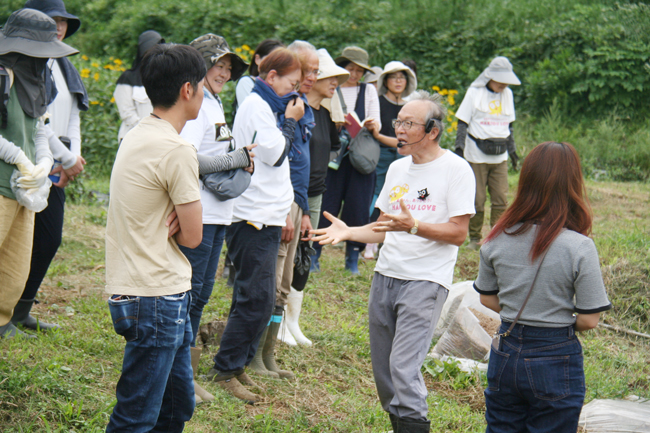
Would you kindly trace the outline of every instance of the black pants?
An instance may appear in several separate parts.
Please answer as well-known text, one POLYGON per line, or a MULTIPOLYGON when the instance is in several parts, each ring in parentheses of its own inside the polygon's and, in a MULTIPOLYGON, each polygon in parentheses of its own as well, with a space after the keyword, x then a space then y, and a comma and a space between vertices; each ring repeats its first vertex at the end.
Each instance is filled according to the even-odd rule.
POLYGON ((282 230, 280 226, 263 227, 260 231, 246 222, 237 222, 229 226, 226 233, 228 252, 236 271, 230 312, 218 352, 214 358, 215 368, 221 372, 235 372, 250 364, 256 352, 261 336, 271 317, 275 303, 276 287, 276 268, 282 230))
POLYGON ((62 231, 64 219, 65 189, 52 185, 48 199, 48 206, 42 211, 35 214, 34 235, 30 273, 21 299, 26 300, 34 299, 52 261, 62 241, 62 231))
MULTIPOLYGON (((326 190, 324 194, 321 210, 338 217, 341 211, 340 219, 349 226, 363 226, 370 222, 369 211, 375 186, 376 172, 365 175, 357 171, 351 164, 349 157, 345 157, 342 161, 338 170, 328 169, 326 180, 326 190)), ((317 228, 327 228, 331 223, 326 218, 321 217, 317 228)), ((351 241, 347 241, 348 245, 352 245, 363 249, 365 244, 351 241)), ((312 246, 316 249, 323 248, 317 242, 312 246)))

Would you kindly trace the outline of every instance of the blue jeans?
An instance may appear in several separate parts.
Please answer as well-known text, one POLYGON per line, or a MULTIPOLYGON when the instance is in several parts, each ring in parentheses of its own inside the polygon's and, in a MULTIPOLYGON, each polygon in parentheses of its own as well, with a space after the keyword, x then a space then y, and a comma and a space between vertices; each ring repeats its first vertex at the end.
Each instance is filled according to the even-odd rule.
MULTIPOLYGON (((544 432, 563 433, 576 433, 580 412, 584 401, 585 389, 582 348, 572 326, 560 328, 547 328, 527 326, 517 324, 509 336, 501 339, 500 351, 491 350, 487 376, 488 380, 488 387, 485 392, 486 406, 487 433, 510 433, 521 432, 540 433, 544 432)), ((503 322, 500 329, 501 334, 508 329, 511 323, 503 322)))
POLYGON ((192 416, 195 404, 192 372, 189 348, 193 333, 187 316, 191 296, 188 292, 169 296, 151 297, 112 296, 108 303, 115 332, 125 338, 126 344, 121 375, 116 388, 117 401, 105 432, 182 432, 185 424, 192 416))
POLYGON ((201 244, 197 247, 193 249, 178 245, 191 264, 192 268, 192 278, 191 282, 192 288, 192 302, 189 314, 193 335, 191 346, 195 347, 196 338, 198 331, 204 307, 208 302, 214 287, 215 276, 226 230, 226 226, 222 225, 203 224, 203 238, 201 244))

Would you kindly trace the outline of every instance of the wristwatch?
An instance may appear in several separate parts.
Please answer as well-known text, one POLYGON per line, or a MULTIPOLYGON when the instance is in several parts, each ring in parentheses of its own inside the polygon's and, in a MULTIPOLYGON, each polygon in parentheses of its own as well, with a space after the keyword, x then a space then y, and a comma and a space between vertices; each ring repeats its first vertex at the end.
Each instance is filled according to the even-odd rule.
POLYGON ((418 230, 418 225, 419 223, 417 219, 414 219, 415 223, 413 227, 410 229, 408 233, 413 235, 417 234, 418 230))

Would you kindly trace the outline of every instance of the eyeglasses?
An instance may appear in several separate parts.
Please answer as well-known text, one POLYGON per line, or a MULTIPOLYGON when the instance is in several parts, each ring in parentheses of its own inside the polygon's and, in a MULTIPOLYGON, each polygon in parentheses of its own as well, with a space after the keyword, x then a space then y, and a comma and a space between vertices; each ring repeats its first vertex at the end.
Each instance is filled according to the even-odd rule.
POLYGON ((387 79, 397 81, 405 81, 406 79, 406 77, 404 75, 400 74, 398 75, 389 75, 387 78, 387 79))
POLYGON ((318 70, 320 69, 314 69, 316 70, 309 71, 305 71, 304 73, 305 77, 311 77, 309 76, 317 77, 320 71, 318 70))
POLYGON ((393 119, 391 123, 393 127, 395 130, 401 126, 406 130, 410 130, 413 125, 417 125, 426 126, 424 125, 426 124, 409 121, 402 121, 397 119, 393 119))

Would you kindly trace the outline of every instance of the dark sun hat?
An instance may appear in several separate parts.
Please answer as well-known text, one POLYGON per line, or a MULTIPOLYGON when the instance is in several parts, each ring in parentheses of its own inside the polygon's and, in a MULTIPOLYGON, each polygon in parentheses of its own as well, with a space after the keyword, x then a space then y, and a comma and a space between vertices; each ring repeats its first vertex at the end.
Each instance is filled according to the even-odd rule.
POLYGON ((55 21, 42 12, 32 9, 21 9, 12 13, 0 33, 0 55, 14 52, 36 58, 60 58, 79 53, 79 51, 62 42, 58 41, 55 21))
POLYGON ((58 17, 66 18, 68 23, 66 34, 64 35, 64 39, 73 35, 79 28, 81 23, 79 18, 67 12, 64 4, 62 0, 27 0, 23 8, 29 8, 38 10, 46 14, 51 18, 58 17))
POLYGON ((203 57, 208 70, 217 63, 219 59, 227 55, 230 57, 232 65, 231 76, 230 81, 237 81, 249 66, 240 56, 230 50, 229 46, 226 40, 221 36, 210 33, 199 37, 192 41, 190 45, 198 51, 203 57))
POLYGON ((372 70, 368 63, 369 63, 369 56, 366 50, 359 47, 354 46, 350 46, 345 48, 340 56, 335 59, 335 63, 340 66, 347 61, 351 62, 364 69, 368 71, 372 72, 372 70))

